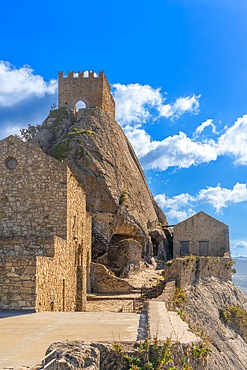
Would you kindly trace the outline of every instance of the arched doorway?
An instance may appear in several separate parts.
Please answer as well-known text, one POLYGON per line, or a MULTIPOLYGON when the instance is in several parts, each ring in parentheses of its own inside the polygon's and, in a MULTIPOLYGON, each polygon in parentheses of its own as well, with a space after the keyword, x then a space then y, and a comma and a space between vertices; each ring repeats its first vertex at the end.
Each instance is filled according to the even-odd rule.
POLYGON ((74 113, 76 120, 80 117, 80 112, 82 112, 82 110, 86 108, 86 104, 81 100, 77 102, 74 106, 74 113))

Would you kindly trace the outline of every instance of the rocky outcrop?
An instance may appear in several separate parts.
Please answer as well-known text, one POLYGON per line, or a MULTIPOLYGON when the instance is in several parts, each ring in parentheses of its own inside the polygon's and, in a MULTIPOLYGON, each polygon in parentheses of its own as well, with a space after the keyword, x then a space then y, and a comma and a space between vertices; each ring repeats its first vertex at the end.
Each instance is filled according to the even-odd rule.
MULTIPOLYGON (((245 370, 247 367, 247 345, 246 338, 239 333, 237 329, 230 325, 226 324, 222 317, 221 311, 229 307, 235 307, 235 315, 237 315, 237 311, 244 312, 247 317, 247 298, 238 287, 237 287, 230 281, 226 282, 215 278, 212 278, 207 280, 203 280, 199 283, 186 290, 186 297, 187 301, 184 310, 186 317, 187 315, 192 330, 202 334, 209 340, 212 352, 209 357, 208 362, 208 369, 213 370, 223 370, 227 369, 236 370, 245 370)), ((246 329, 246 321, 243 322, 246 329)))
POLYGON ((142 257, 142 253, 141 246, 137 241, 130 239, 124 239, 117 244, 119 245, 113 245, 108 253, 108 263, 110 267, 111 265, 111 270, 118 276, 123 278, 128 277, 129 273, 138 271, 140 267, 140 261, 142 257))
POLYGON ((198 357, 194 352, 197 350, 204 350, 201 344, 193 348, 191 344, 172 343, 168 340, 162 343, 158 342, 153 342, 148 340, 144 344, 140 344, 128 342, 119 342, 112 344, 77 341, 72 342, 68 341, 64 343, 58 342, 51 345, 47 350, 47 354, 55 350, 53 356, 55 364, 57 370, 73 370, 77 369, 98 370, 117 370, 140 369, 148 368, 153 369, 175 369, 179 370, 188 369, 194 369, 198 370, 209 369, 207 366, 207 359, 198 357))
POLYGON ((86 370, 126 370, 126 363, 121 354, 113 350, 112 345, 108 344, 94 343, 78 341, 68 342, 62 343, 60 342, 52 344, 47 351, 47 354, 55 349, 55 352, 52 358, 56 359, 56 369, 61 370, 88 369, 86 370))
MULTIPOLYGON (((38 131, 32 142, 40 146, 43 151, 67 163, 87 195, 87 201, 88 209, 93 216, 94 220, 100 224, 104 234, 109 242, 112 236, 116 238, 131 238, 137 240, 142 246, 142 256, 152 255, 152 247, 149 232, 163 224, 167 224, 165 216, 154 200, 152 195, 146 183, 145 176, 132 147, 121 128, 111 115, 98 108, 88 108, 81 110, 76 121, 72 111, 65 108, 60 108, 51 112, 38 131)), ((102 248, 101 255, 107 251, 102 248)))
POLYGON ((128 293, 130 292, 135 288, 132 286, 126 281, 117 277, 109 270, 103 265, 98 263, 91 263, 91 289, 93 293, 101 293, 105 294, 106 293, 111 294, 124 293, 128 293))

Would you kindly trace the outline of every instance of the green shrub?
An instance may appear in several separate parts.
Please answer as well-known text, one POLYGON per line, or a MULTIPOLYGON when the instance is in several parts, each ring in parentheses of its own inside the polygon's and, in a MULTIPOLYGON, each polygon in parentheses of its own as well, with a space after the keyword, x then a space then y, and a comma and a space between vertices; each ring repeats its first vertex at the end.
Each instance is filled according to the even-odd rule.
POLYGON ((184 290, 177 288, 175 291, 175 293, 172 300, 175 305, 179 307, 183 307, 187 300, 186 293, 184 290))
POLYGON ((56 145, 53 149, 52 154, 53 157, 59 160, 65 159, 68 153, 69 147, 69 141, 65 140, 67 141, 62 141, 56 145))
POLYGON ((114 343, 113 348, 116 352, 120 353, 126 361, 128 370, 161 370, 165 369, 170 370, 196 370, 198 366, 204 367, 206 359, 211 351, 205 342, 201 342, 196 345, 193 343, 185 349, 182 349, 182 354, 180 351, 180 356, 178 357, 178 349, 180 345, 179 343, 172 343, 169 337, 164 343, 155 338, 152 340, 147 337, 144 341, 136 342, 134 346, 134 352, 130 351, 126 352, 120 344, 114 343), (179 361, 178 358, 181 358, 179 361))
POLYGON ((237 306, 229 306, 219 310, 220 318, 224 323, 226 325, 233 329, 236 332, 242 336, 245 341, 247 341, 247 313, 244 309, 239 306, 235 305, 237 306))

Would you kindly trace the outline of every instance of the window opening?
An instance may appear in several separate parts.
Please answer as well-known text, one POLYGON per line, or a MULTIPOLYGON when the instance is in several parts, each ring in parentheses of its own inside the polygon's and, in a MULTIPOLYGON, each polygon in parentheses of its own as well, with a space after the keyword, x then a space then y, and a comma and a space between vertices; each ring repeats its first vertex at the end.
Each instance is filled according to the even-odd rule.
POLYGON ((199 255, 202 256, 208 256, 208 241, 199 241, 199 255))
POLYGON ((180 254, 181 256, 185 256, 189 255, 189 241, 180 241, 180 254))

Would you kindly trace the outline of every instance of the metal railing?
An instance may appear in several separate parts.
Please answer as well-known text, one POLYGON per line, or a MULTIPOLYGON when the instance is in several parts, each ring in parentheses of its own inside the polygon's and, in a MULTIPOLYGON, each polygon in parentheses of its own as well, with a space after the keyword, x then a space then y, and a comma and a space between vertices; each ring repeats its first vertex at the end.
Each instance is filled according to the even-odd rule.
POLYGON ((57 368, 57 356, 56 349, 54 349, 54 350, 50 352, 43 358, 42 358, 40 362, 29 369, 30 370, 38 369, 41 370, 56 370, 57 368), (52 356, 56 355, 55 356, 55 357, 52 356))

